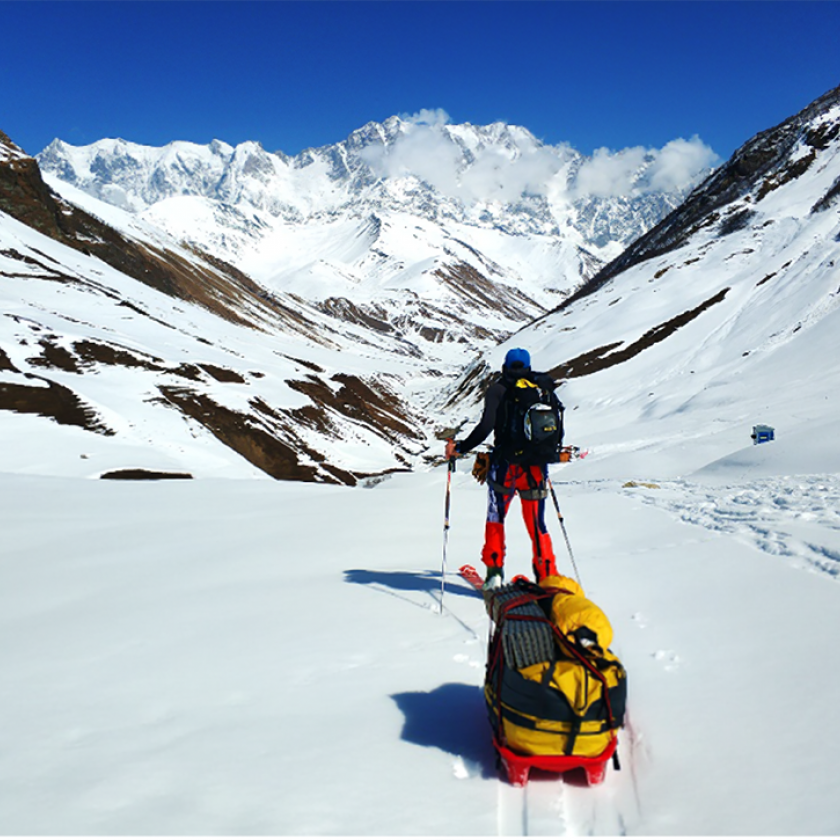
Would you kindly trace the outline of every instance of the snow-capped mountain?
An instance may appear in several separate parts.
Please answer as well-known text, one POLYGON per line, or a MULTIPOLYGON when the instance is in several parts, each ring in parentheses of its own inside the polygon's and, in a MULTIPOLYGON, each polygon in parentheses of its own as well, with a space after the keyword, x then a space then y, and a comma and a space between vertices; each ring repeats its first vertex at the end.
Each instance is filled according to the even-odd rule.
MULTIPOLYGON (((683 204, 550 313, 520 331, 467 371, 453 388, 451 400, 480 396, 480 388, 510 346, 528 346, 540 365, 565 382, 564 401, 585 416, 577 427, 572 413, 569 425, 580 442, 592 448, 586 469, 597 473, 599 459, 626 453, 633 463, 655 471, 666 468, 672 447, 691 448, 698 467, 739 449, 755 424, 768 423, 801 446, 803 463, 819 464, 822 455, 810 445, 813 429, 835 424, 840 378, 840 103, 839 87, 776 127, 758 134, 694 191, 683 204), (687 411, 706 420, 687 437, 681 420, 687 411), (625 440, 627 424, 646 431, 642 439, 625 440)), ((839 469, 840 465, 824 462, 825 470, 839 469)))
MULTIPOLYGON (((80 149, 56 141, 37 158, 45 177, 39 189, 53 192, 69 218, 85 217, 89 228, 102 221, 119 235, 182 262, 196 260, 202 284, 210 270, 236 289, 202 296, 194 283, 186 298, 211 307, 224 320, 332 348, 343 354, 340 367, 310 349, 285 353, 341 378, 350 357, 377 355, 382 375, 370 380, 377 367, 363 362, 364 380, 396 413, 398 420, 366 419, 368 431, 388 443, 390 452, 372 460, 345 446, 340 457, 310 437, 349 443, 342 424, 361 422, 350 404, 369 399, 323 383, 312 370, 291 390, 334 418, 306 417, 306 424, 274 417, 262 407, 284 401, 268 391, 268 364, 258 371, 263 377, 247 405, 225 403, 220 414, 217 396, 175 400, 169 383, 154 382, 155 396, 164 387, 169 405, 192 417, 217 415, 211 432, 229 446, 236 436, 217 427, 244 422, 282 440, 283 452, 304 452, 305 469, 288 453, 267 469, 275 476, 354 481, 354 476, 412 464, 439 375, 494 345, 518 326, 546 312, 589 278, 625 239, 648 227, 677 202, 682 189, 661 181, 669 153, 646 154, 621 162, 625 173, 620 195, 593 176, 592 163, 567 147, 545 147, 523 128, 501 124, 481 127, 395 119, 369 124, 340 143, 292 156, 268 153, 254 142, 233 147, 217 141, 207 146, 175 142, 160 150, 108 139, 80 149), (576 219, 591 233, 592 243, 574 227, 576 219), (429 396, 416 394, 425 380, 429 396)), ((233 448, 265 469, 249 434, 233 448)), ((54 343, 73 353, 74 339, 57 334, 54 343)), ((180 285, 156 285, 184 299, 180 285)), ((149 283, 148 273, 128 270, 135 279, 149 283)), ((255 353, 239 346, 233 353, 246 359, 255 353)), ((136 334, 130 339, 151 352, 145 339, 136 334)), ((178 357, 166 369, 178 369, 184 359, 178 357)), ((284 383, 293 371, 277 372, 284 383)), ((84 240, 103 236, 84 232, 84 240)))
MULTIPOLYGON (((163 148, 147 147, 121 140, 103 140, 85 147, 73 147, 57 139, 36 157, 44 172, 107 202, 142 212, 169 199, 189 196, 207 199, 239 219, 240 249, 248 238, 260 239, 263 227, 274 218, 288 223, 330 218, 350 212, 353 216, 404 212, 438 223, 448 221, 520 234, 564 236, 594 250, 623 248, 679 203, 687 187, 713 158, 709 150, 686 154, 680 179, 662 177, 668 152, 611 158, 609 184, 595 174, 599 165, 568 146, 545 146, 525 128, 498 123, 487 126, 426 124, 393 117, 380 124, 372 122, 339 143, 290 156, 266 151, 259 143, 247 142, 234 147, 217 140, 206 146, 176 141, 163 148)), ((149 215, 162 222, 166 219, 165 207, 149 215)), ((234 253, 238 246, 232 238, 223 247, 234 253)), ((233 227, 231 217, 222 226, 233 227)), ((200 228, 191 235, 203 236, 200 228)))
POLYGON ((99 202, 97 217, 67 202, 44 184, 37 164, 3 135, 0 139, 0 403, 4 471, 106 472, 121 467, 203 475, 255 475, 353 484, 363 476, 408 466, 424 436, 421 411, 408 411, 404 394, 427 375, 427 346, 438 338, 417 335, 413 343, 391 333, 386 325, 364 323, 315 308, 294 295, 268 292, 241 272, 214 257, 180 245, 126 213, 99 202), (31 428, 48 433, 55 456, 44 462, 44 441, 31 428))
MULTIPOLYGON (((680 439, 680 414, 688 404, 702 407, 705 388, 731 393, 732 416, 711 412, 697 459, 724 452, 771 408, 793 425, 801 371, 813 369, 810 340, 833 324, 837 287, 838 104, 835 90, 778 127, 751 140, 661 222, 598 273, 596 257, 568 238, 532 233, 511 234, 465 214, 476 206, 461 201, 459 219, 434 220, 403 208, 371 213, 370 196, 422 184, 416 175, 370 177, 374 166, 398 168, 400 150, 398 121, 369 126, 337 148, 270 160, 295 177, 321 171, 336 192, 359 188, 358 198, 310 212, 301 223, 212 197, 178 194, 139 209, 105 202, 53 176, 42 181, 37 163, 7 141, 0 164, 0 269, 3 273, 2 390, 8 436, 34 422, 67 440, 68 459, 59 469, 75 474, 82 459, 88 475, 132 465, 204 475, 251 475, 257 468, 273 476, 350 483, 385 470, 410 468, 435 453, 434 433, 476 419, 481 385, 512 343, 530 347, 538 365, 567 380, 562 397, 570 406, 569 435, 592 450, 588 464, 621 450, 627 413, 645 418, 652 437, 639 446, 655 454, 680 439), (221 230, 214 215, 245 207, 262 232, 233 265, 168 232, 159 215, 182 207, 198 231, 221 230), (786 384, 785 408, 773 408, 770 385, 781 374, 786 384), (577 286, 547 290, 548 278, 576 272, 577 286), (587 408, 584 427, 576 429, 574 407, 587 408), (370 157, 373 138, 379 138, 379 162, 370 157), (207 210, 206 226, 193 211, 200 204, 207 210), (99 461, 85 450, 94 439, 99 461)), ((7 450, 8 468, 39 471, 39 459, 24 446, 7 450)), ((527 135, 498 126, 494 149, 523 150, 527 135)), ((461 128, 462 146, 481 162, 479 133, 461 128)), ((585 184, 594 178, 570 151, 566 163, 585 184)), ((837 374, 824 356, 820 373, 827 386, 837 374)))
MULTIPOLYGON (((8 428, 13 438, 23 419, 49 418, 60 426, 52 435, 68 442, 58 471, 83 467, 95 475, 126 467, 204 475, 253 475, 255 468, 277 478, 353 483, 369 475, 410 467, 425 451, 434 427, 424 406, 447 372, 511 331, 512 325, 543 312, 551 296, 534 288, 532 298, 488 256, 430 221, 412 217, 341 216, 294 227, 275 227, 252 259, 265 270, 246 273, 190 243, 178 241, 141 214, 104 202, 60 181, 61 195, 42 178, 39 165, 4 137, 0 181, 0 207, 6 214, 0 236, 4 291, 2 407, 15 413, 8 428)), ((479 229, 485 253, 504 252, 509 262, 553 272, 565 260, 583 262, 579 251, 568 243, 519 237, 509 246, 503 233, 479 229)), ((33 438, 33 451, 22 445, 6 449, 7 467, 39 470, 43 466, 33 438)))
POLYGON ((171 236, 236 265, 271 290, 292 291, 321 308, 353 310, 359 317, 388 322, 400 334, 407 318, 422 332, 440 332, 447 319, 475 350, 480 335, 500 339, 512 323, 522 323, 550 309, 676 205, 712 159, 711 151, 695 143, 671 144, 659 153, 616 154, 587 159, 567 146, 545 146, 524 128, 499 123, 487 126, 449 125, 434 119, 422 122, 394 117, 382 123, 369 123, 340 143, 291 156, 268 152, 254 142, 232 146, 216 141, 206 146, 180 142, 156 149, 113 139, 78 148, 56 141, 37 157, 50 185, 61 193, 74 186, 73 201, 85 202, 83 193, 127 210, 171 236))

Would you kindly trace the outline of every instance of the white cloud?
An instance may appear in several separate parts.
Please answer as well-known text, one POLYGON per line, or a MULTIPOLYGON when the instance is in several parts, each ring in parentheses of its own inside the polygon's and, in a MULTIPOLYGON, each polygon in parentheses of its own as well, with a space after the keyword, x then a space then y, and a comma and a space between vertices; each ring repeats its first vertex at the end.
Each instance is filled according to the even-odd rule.
POLYGON ((614 152, 605 148, 599 149, 581 166, 570 191, 575 199, 589 196, 604 197, 633 196, 653 191, 683 189, 693 186, 703 171, 719 163, 718 155, 695 135, 691 140, 677 139, 669 142, 661 149, 647 149, 643 147, 633 147, 614 152))
POLYGON ((450 118, 444 109, 423 109, 413 114, 399 117, 405 124, 403 132, 388 146, 369 146, 362 151, 363 158, 378 176, 385 179, 413 176, 429 184, 439 192, 467 203, 484 202, 514 202, 524 194, 550 196, 552 200, 567 198, 630 196, 652 191, 681 189, 692 185, 703 170, 717 162, 716 154, 697 137, 671 141, 660 150, 637 147, 614 151, 602 147, 584 161, 571 183, 566 183, 565 166, 576 153, 568 145, 542 146, 527 135, 517 138, 515 145, 485 146, 468 139, 472 160, 465 165, 463 151, 454 138, 461 127, 447 128, 450 118))
POLYGON ((577 174, 572 192, 575 197, 593 196, 598 197, 605 197, 629 195, 634 190, 634 182, 638 177, 639 171, 645 162, 646 152, 643 147, 634 147, 615 152, 602 148, 595 151, 592 157, 583 164, 577 174))
POLYGON ((462 149, 444 129, 448 119, 444 111, 420 111, 410 119, 401 117, 409 126, 390 146, 370 146, 363 150, 362 156, 380 178, 414 176, 426 182, 440 192, 468 203, 496 201, 506 202, 515 201, 523 194, 545 194, 548 181, 555 176, 566 160, 567 148, 533 145, 515 149, 490 146, 471 148, 473 159, 465 167, 462 149))
POLYGON ((469 201, 489 201, 512 202, 524 194, 545 195, 548 183, 557 173, 563 165, 563 160, 557 151, 544 146, 525 151, 514 157, 507 156, 500 151, 492 148, 479 151, 474 162, 460 174, 461 197, 469 201))
POLYGON ((716 165, 719 161, 718 155, 695 135, 690 141, 679 139, 671 141, 662 148, 649 171, 649 179, 651 190, 665 190, 687 186, 705 169, 716 165))
POLYGON ((424 124, 427 125, 444 125, 450 123, 450 118, 448 114, 445 110, 439 108, 437 109, 423 109, 411 115, 401 114, 400 119, 406 122, 418 125, 424 124))
POLYGON ((363 158, 380 177, 391 178, 413 175, 429 183, 444 194, 454 195, 458 188, 457 170, 461 151, 440 131, 439 124, 433 126, 418 122, 388 147, 376 146, 367 147, 362 153, 363 158))

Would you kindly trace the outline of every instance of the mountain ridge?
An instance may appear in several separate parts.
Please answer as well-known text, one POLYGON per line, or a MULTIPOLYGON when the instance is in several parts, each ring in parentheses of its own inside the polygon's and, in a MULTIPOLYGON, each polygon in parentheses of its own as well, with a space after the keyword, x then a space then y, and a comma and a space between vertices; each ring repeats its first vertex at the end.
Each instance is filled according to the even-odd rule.
MULTIPOLYGON (((836 210, 840 179, 840 110, 831 92, 786 122, 753 138, 656 227, 599 274, 600 260, 571 239, 497 229, 489 218, 475 224, 451 219, 443 201, 421 216, 411 211, 426 192, 417 176, 399 175, 400 156, 414 151, 396 148, 388 190, 409 196, 400 213, 360 202, 347 212, 319 212, 305 223, 272 220, 247 200, 238 208, 199 196, 173 195, 154 205, 155 214, 119 209, 45 173, 34 208, 77 237, 72 247, 0 214, 0 271, 5 279, 0 325, 0 395, 13 413, 23 392, 40 406, 32 387, 60 396, 68 389, 112 434, 96 433, 101 460, 85 474, 136 468, 237 476, 252 475, 238 458, 274 477, 350 484, 435 461, 435 435, 475 421, 483 384, 495 374, 507 347, 525 345, 538 365, 562 379, 571 442, 588 444, 587 471, 596 476, 601 458, 649 459, 650 470, 661 468, 667 447, 680 439, 680 416, 687 406, 704 406, 704 392, 713 388, 732 405, 732 416, 707 415, 709 434, 697 438, 698 460, 726 457, 751 419, 776 420, 807 434, 794 406, 776 406, 767 398, 778 375, 784 377, 795 404, 811 346, 830 347, 839 308, 835 265, 840 258, 840 230, 836 210), (236 301, 213 292, 210 306, 130 278, 100 256, 108 241, 175 257, 185 271, 218 271, 241 291, 236 301), (233 264, 223 258, 236 248, 203 249, 155 223, 167 212, 201 232, 249 240, 236 224, 260 226, 259 245, 233 264), (620 436, 627 411, 644 420, 651 439, 628 442, 620 436), (742 162, 764 147, 774 152, 745 173, 742 162), (245 321, 225 316, 220 307, 233 306, 245 321), (576 408, 585 408, 586 426, 577 423, 576 408)), ((14 213, 27 210, 14 191, 35 183, 36 160, 0 143, 0 197, 14 213)), ((57 434, 78 460, 93 430, 57 434)), ((5 454, 20 470, 32 469, 25 445, 5 454)), ((832 388, 840 373, 825 360, 820 376, 832 388)), ((310 164, 322 178, 330 162, 313 151, 310 164)), ((258 183, 261 171, 256 163, 242 183, 258 183)), ((6 410, 0 430, 21 427, 6 410)), ((422 143, 441 139, 420 125, 422 143)), ((76 475, 79 462, 60 467, 76 475)))
MULTIPOLYGON (((610 242, 625 244, 662 215, 663 202, 672 207, 683 197, 685 190, 617 197, 626 200, 620 216, 613 212, 613 223, 622 222, 622 229, 608 233, 605 217, 610 215, 608 198, 581 193, 578 210, 558 193, 569 190, 569 177, 579 172, 586 158, 568 146, 545 146, 525 128, 495 122, 489 126, 416 124, 394 116, 382 123, 370 122, 337 143, 303 150, 293 157, 281 152, 269 152, 252 140, 233 147, 217 139, 206 145, 177 141, 158 148, 117 140, 104 140, 79 148, 56 140, 36 156, 44 171, 111 203, 130 201, 136 211, 175 195, 194 195, 252 207, 293 222, 346 210, 349 203, 363 201, 367 213, 372 204, 392 210, 410 210, 423 218, 447 219, 478 226, 509 224, 512 217, 519 219, 511 233, 568 235, 567 227, 585 227, 589 218, 601 215, 600 249, 610 242), (556 182, 554 198, 538 194, 547 178, 556 182), (314 184, 301 180, 303 175, 313 175, 314 184), (430 150, 440 159, 429 164, 430 150), (635 218, 627 220, 628 203, 635 218), (413 182, 407 186, 399 182, 407 177, 413 182), (293 190, 288 189, 290 179, 296 179, 293 190)), ((634 179, 637 183, 653 159, 640 159, 634 179)))
MULTIPOLYGON (((701 227, 719 222, 723 233, 732 232, 748 224, 753 212, 749 207, 785 183, 804 174, 815 160, 817 154, 840 135, 840 121, 828 119, 827 114, 840 105, 840 85, 811 103, 796 114, 773 127, 759 133, 738 148, 729 160, 693 189, 685 201, 601 270, 557 308, 562 309, 596 290, 611 278, 644 260, 663 255, 677 248, 701 227), (741 200, 745 204, 729 211, 728 218, 721 220, 715 211, 741 200), (809 151, 794 160, 789 159, 796 143, 802 143, 809 151), (825 118, 828 122, 822 127, 812 124, 825 118)), ((829 206, 838 188, 835 184, 814 204, 814 208, 829 206)))

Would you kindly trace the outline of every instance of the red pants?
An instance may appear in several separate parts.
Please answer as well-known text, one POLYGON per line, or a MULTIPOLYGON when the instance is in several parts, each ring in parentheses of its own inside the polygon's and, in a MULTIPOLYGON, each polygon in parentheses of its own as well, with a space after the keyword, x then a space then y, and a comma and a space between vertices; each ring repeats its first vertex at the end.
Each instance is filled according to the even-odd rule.
POLYGON ((558 574, 551 539, 547 531, 544 518, 545 499, 522 498, 522 491, 532 491, 536 488, 545 488, 545 471, 541 466, 524 467, 503 463, 491 465, 488 475, 488 504, 482 560, 487 567, 503 568, 505 556, 505 518, 514 495, 520 495, 523 519, 532 543, 532 565, 537 582, 547 576, 558 574))

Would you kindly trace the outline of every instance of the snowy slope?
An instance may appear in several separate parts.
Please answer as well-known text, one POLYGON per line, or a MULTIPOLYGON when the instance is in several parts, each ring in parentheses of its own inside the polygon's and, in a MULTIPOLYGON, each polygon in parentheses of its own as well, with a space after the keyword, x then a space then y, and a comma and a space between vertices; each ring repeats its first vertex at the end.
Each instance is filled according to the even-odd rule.
MULTIPOLYGON (((4 541, 0 591, 3 671, 0 824, 10 834, 383 836, 608 835, 836 835, 840 829, 833 793, 839 683, 821 643, 840 632, 837 543, 837 474, 765 479, 729 472, 715 484, 665 481, 656 489, 621 487, 631 473, 595 481, 582 479, 578 461, 554 474, 584 587, 612 618, 617 652, 629 672, 629 725, 620 736, 621 769, 593 790, 552 776, 536 776, 523 792, 497 780, 481 692, 487 624, 481 601, 450 574, 442 614, 438 613, 444 472, 395 477, 370 490, 248 481, 109 483, 4 474, 0 479, 4 541), (821 549, 822 570, 808 559, 821 549)), ((464 471, 454 480, 449 566, 477 560, 485 493, 464 471)), ((512 512, 509 563, 511 573, 529 569, 523 529, 512 512)), ((555 522, 551 526, 563 570, 571 572, 555 522)))
POLYGON ((2 410, 3 470, 72 475, 98 475, 112 470, 141 468, 204 475, 255 476, 355 483, 359 477, 406 466, 425 437, 418 409, 409 414, 396 390, 410 390, 427 377, 427 366, 439 354, 426 354, 417 346, 438 344, 420 335, 413 343, 375 326, 354 324, 283 293, 271 293, 229 267, 179 245, 125 213, 106 206, 112 226, 51 194, 41 180, 34 161, 6 142, 0 201, 15 217, 0 211, 0 314, 0 406, 2 410))
MULTIPOLYGON (((810 465, 821 458, 811 453, 810 430, 831 426, 837 416, 840 298, 840 221, 837 185, 840 180, 840 94, 836 91, 820 104, 745 145, 730 162, 670 217, 631 247, 617 262, 627 268, 608 266, 569 302, 513 336, 486 358, 486 365, 495 370, 509 346, 528 346, 538 364, 566 381, 562 390, 576 443, 592 451, 584 470, 597 477, 602 461, 626 460, 629 469, 674 474, 673 460, 694 470, 749 446, 752 426, 761 422, 776 427, 780 441, 795 437, 810 465), (717 178, 727 182, 727 171, 767 146, 777 151, 753 177, 741 177, 737 193, 716 201, 717 178), (577 411, 585 412, 585 422, 575 423, 577 411)), ((832 472, 838 465, 827 456, 823 467, 832 472)))
POLYGON ((384 319, 400 331, 390 314, 407 309, 418 329, 439 331, 440 311, 449 312, 467 342, 474 344, 482 325, 498 340, 506 333, 494 321, 521 324, 554 306, 677 204, 716 158, 700 141, 676 141, 659 150, 602 151, 588 159, 567 146, 546 146, 523 128, 499 123, 487 126, 449 125, 443 113, 424 114, 366 125, 341 142, 290 157, 249 142, 232 147, 217 140, 206 146, 179 141, 157 149, 119 140, 105 140, 80 148, 57 140, 37 156, 52 188, 84 205, 84 194, 131 211, 148 224, 234 264, 271 289, 295 292, 318 306, 339 295, 363 316, 384 319), (418 306, 417 294, 432 310, 418 306))
POLYGON ((355 483, 352 477, 405 466, 426 434, 418 425, 419 411, 409 415, 396 391, 423 380, 428 363, 414 345, 397 342, 385 334, 354 326, 295 302, 292 319, 284 323, 282 306, 266 307, 254 323, 233 323, 197 304, 177 300, 128 277, 99 261, 57 244, 0 213, 0 269, 3 273, 0 372, 4 410, 0 432, 3 442, 2 470, 70 475, 96 475, 113 469, 142 468, 234 477, 262 475, 355 483), (78 400, 90 416, 86 421, 63 416, 61 406, 39 406, 34 389, 60 389, 64 400, 78 400))
MULTIPOLYGON (((3 625, 0 756, 0 823, 8 834, 492 836, 497 835, 837 835, 840 828, 833 787, 840 682, 831 666, 831 641, 840 631, 840 437, 837 432, 840 211, 840 92, 835 91, 798 116, 750 141, 681 207, 566 303, 481 357, 442 397, 410 456, 418 464, 438 422, 478 419, 478 382, 511 346, 528 346, 537 363, 563 377, 568 439, 589 454, 551 472, 583 586, 614 623, 616 651, 629 673, 629 722, 620 739, 621 768, 598 789, 544 775, 519 791, 497 780, 481 691, 488 624, 481 601, 451 573, 460 563, 478 562, 486 494, 461 462, 454 477, 444 602, 440 604, 445 472, 441 467, 361 482, 360 488, 255 480, 196 426, 191 460, 205 464, 199 482, 87 481, 101 472, 89 442, 123 445, 123 400, 152 386, 99 362, 84 391, 102 419, 122 431, 111 437, 27 415, 0 411, 3 460, 0 466, 0 621, 3 625), (753 446, 749 435, 756 422, 775 426, 776 441, 753 446), (72 449, 55 432, 77 435, 72 449)), ((428 342, 420 352, 438 352, 442 370, 392 345, 335 319, 336 348, 281 329, 266 335, 196 305, 174 300, 5 216, 0 217, 3 302, 0 384, 76 383, 81 375, 28 362, 49 334, 60 348, 90 336, 156 356, 167 370, 135 373, 167 377, 182 361, 264 372, 258 382, 203 384, 236 404, 264 385, 281 407, 301 397, 283 384, 315 362, 327 373, 387 371, 401 400, 424 407, 456 364, 457 344, 428 342)), ((531 559, 515 509, 508 528, 508 574, 526 573, 531 559)), ((381 440, 353 446, 345 438, 328 455, 386 458, 381 440)), ((570 558, 553 511, 548 520, 562 570, 571 573, 570 558)), ((172 466, 181 465, 190 435, 173 436, 172 466)), ((176 424, 148 431, 158 450, 176 424)))

